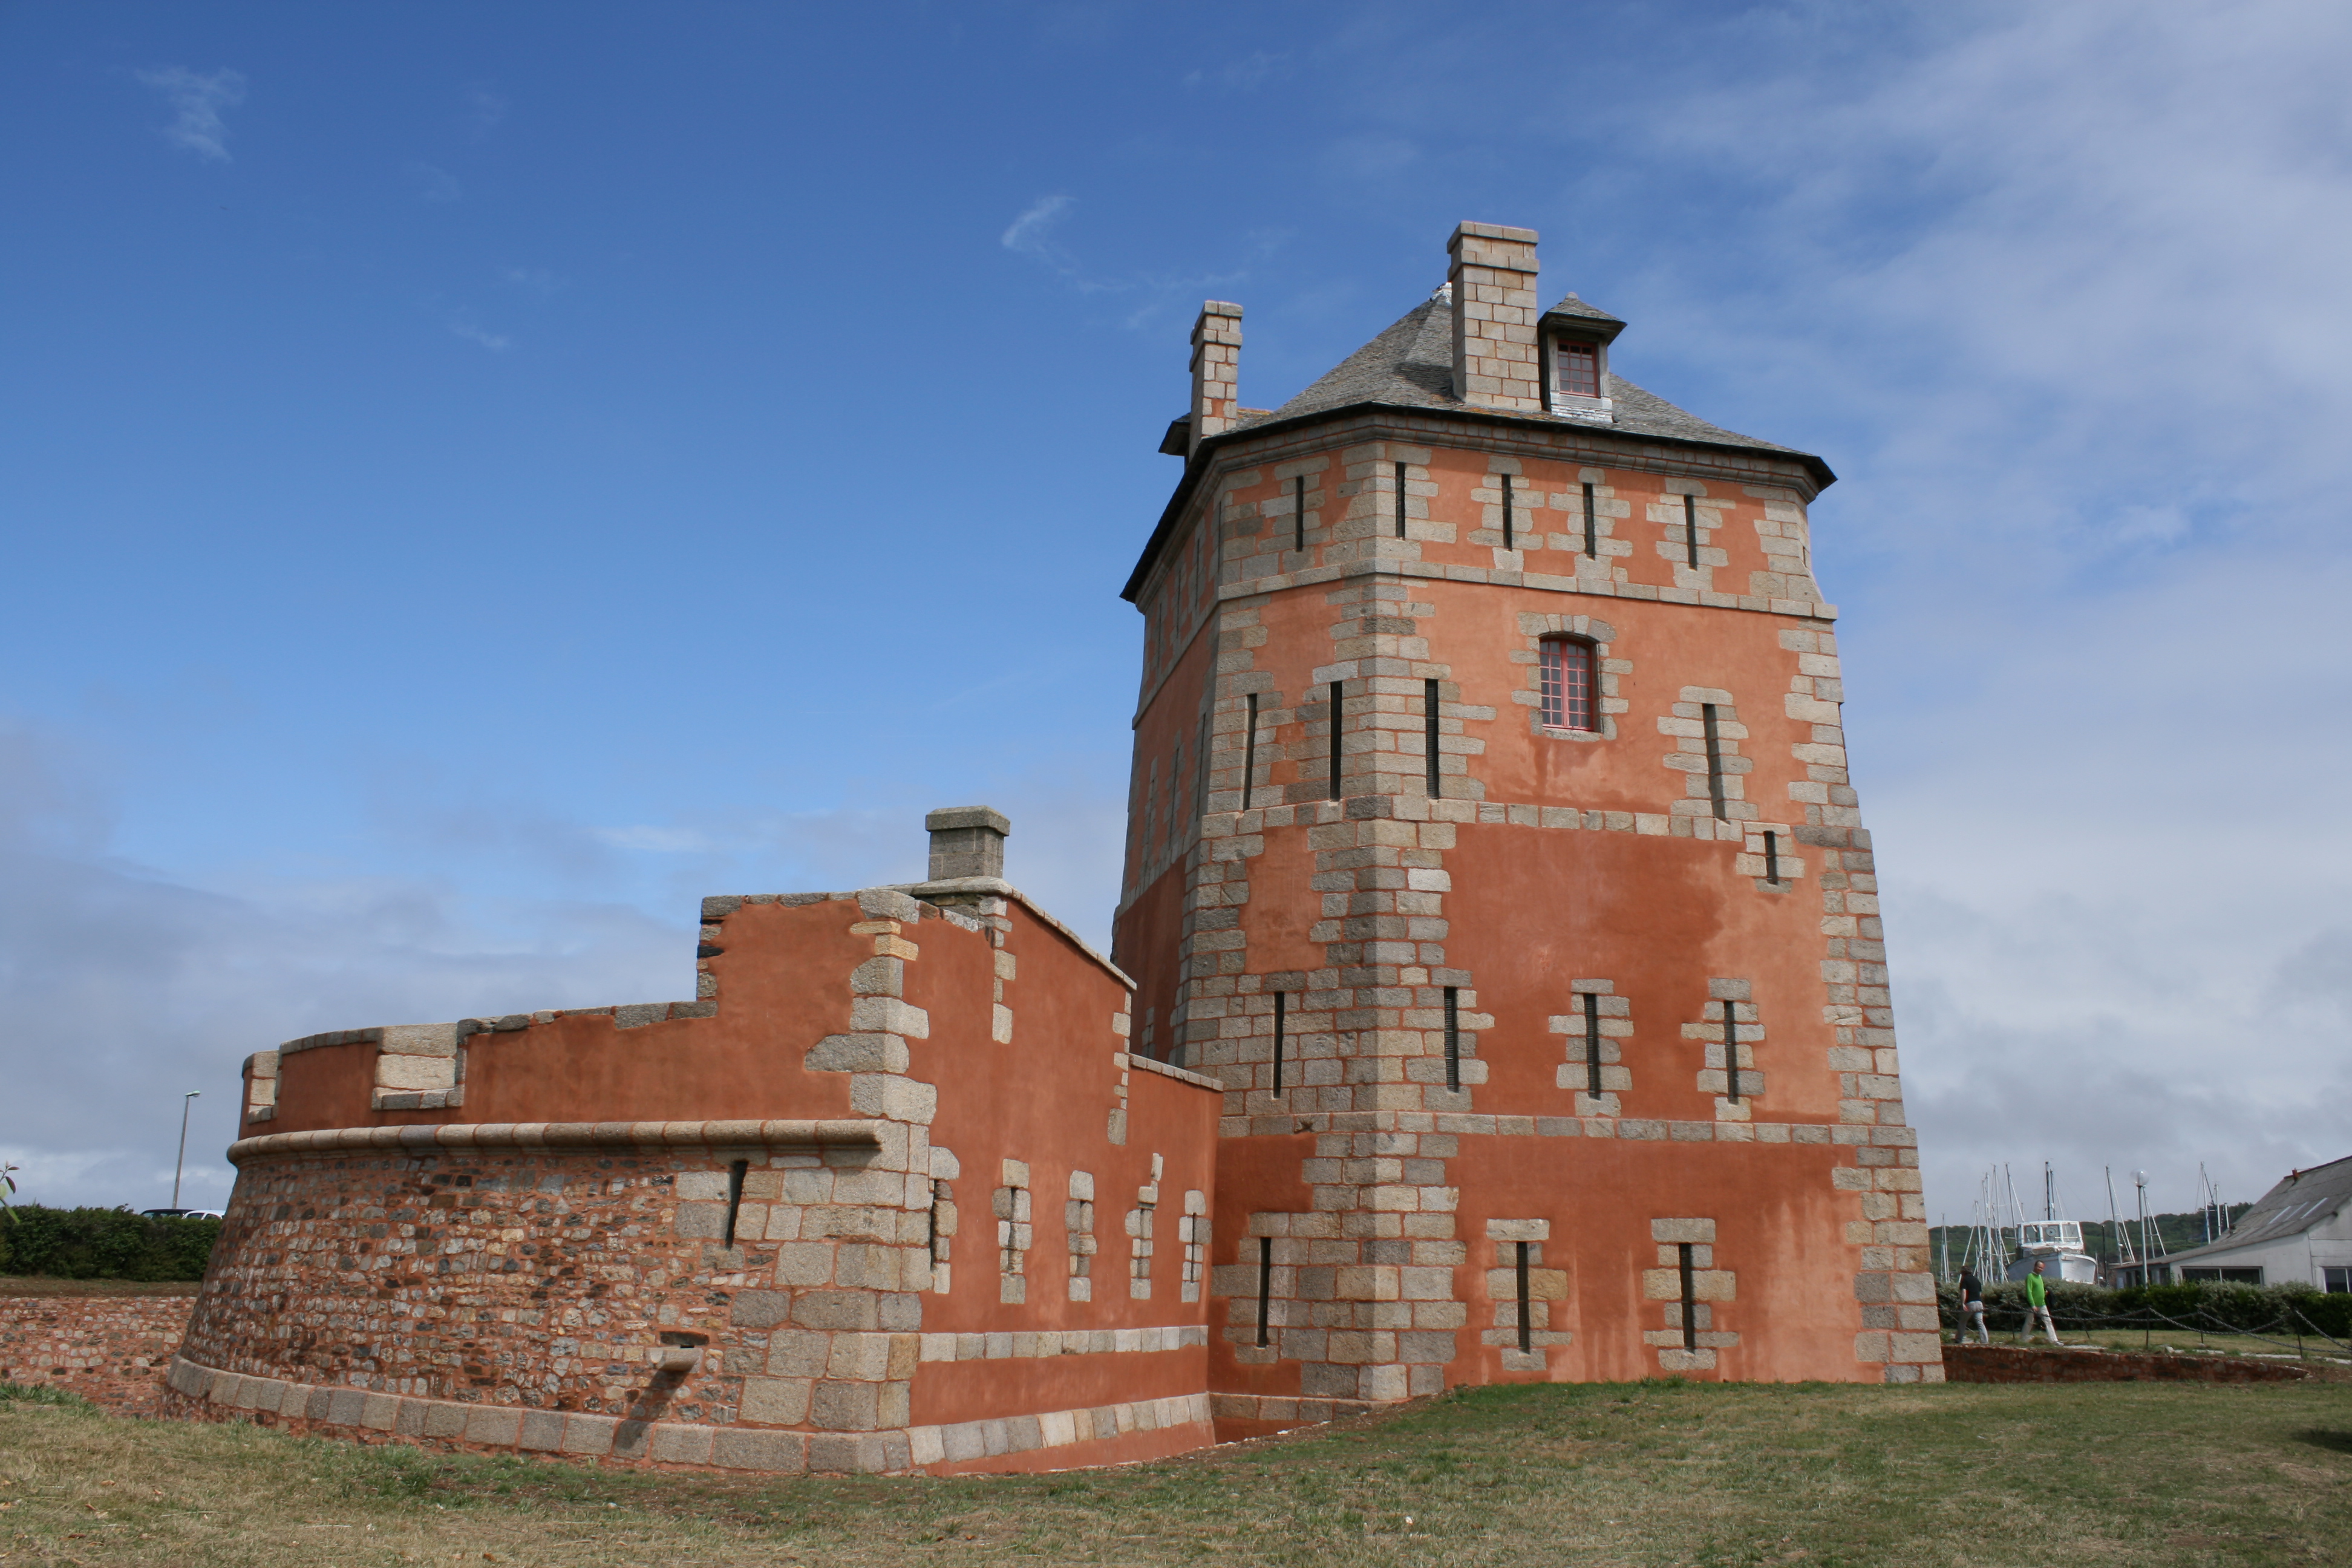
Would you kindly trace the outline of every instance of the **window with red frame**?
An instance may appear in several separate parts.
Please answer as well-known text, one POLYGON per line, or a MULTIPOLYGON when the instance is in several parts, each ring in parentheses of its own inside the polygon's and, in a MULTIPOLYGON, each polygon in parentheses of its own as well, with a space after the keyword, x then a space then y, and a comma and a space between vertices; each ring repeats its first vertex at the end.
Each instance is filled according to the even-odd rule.
POLYGON ((1592 644, 1572 637, 1552 637, 1542 640, 1540 668, 1542 723, 1549 728, 1588 731, 1596 730, 1593 683, 1594 663, 1592 644))
POLYGON ((1597 398, 1600 395, 1597 348, 1594 344, 1562 339, 1555 342, 1555 373, 1558 390, 1565 395, 1597 398))

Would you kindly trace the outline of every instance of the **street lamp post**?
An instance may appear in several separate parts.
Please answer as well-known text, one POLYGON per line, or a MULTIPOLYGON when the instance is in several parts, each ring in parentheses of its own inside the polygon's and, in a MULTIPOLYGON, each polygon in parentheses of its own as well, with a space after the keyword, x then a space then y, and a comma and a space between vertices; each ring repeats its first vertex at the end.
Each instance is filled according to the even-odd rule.
POLYGON ((175 1163, 174 1183, 171 1206, 176 1211, 180 1205, 180 1197, 188 1122, 193 1100, 200 1096, 201 1091, 188 1091, 184 1098, 183 1125, 180 1135, 178 1157, 175 1163))

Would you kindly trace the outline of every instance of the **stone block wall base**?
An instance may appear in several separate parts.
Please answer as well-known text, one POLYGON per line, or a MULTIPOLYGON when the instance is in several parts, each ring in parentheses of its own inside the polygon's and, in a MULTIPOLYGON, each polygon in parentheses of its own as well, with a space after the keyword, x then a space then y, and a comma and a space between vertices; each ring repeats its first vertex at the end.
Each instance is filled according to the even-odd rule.
POLYGON ((951 1425, 861 1432, 833 1432, 625 1420, 615 1416, 394 1394, 218 1371, 175 1357, 159 1404, 159 1414, 183 1419, 249 1421, 301 1435, 488 1453, 538 1453, 573 1463, 626 1464, 653 1468, 798 1474, 879 1474, 1044 1471, 1156 1458, 1204 1447, 1214 1440, 1206 1393, 951 1425))
MULTIPOLYGON (((923 1473, 937 1476, 992 1473, 1035 1473, 1139 1462, 1163 1458, 1205 1447, 1219 1440, 1210 1422, 1201 1418, 1148 1429, 1138 1429, 1062 1447, 1048 1447, 961 1461, 944 1461, 922 1467, 923 1473)), ((1194 1396, 1184 1402, 1205 1404, 1205 1396, 1194 1396)))

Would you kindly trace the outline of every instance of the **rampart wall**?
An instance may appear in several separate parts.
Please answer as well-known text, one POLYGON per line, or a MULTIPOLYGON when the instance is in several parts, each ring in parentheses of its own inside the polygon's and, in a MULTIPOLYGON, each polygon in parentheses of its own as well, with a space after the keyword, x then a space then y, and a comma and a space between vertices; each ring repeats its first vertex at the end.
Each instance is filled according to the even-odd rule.
POLYGON ((0 1295, 0 1381, 26 1385, 57 1387, 80 1395, 121 1415, 154 1415, 163 1394, 163 1377, 184 1333, 195 1300, 193 1287, 186 1293, 0 1295))

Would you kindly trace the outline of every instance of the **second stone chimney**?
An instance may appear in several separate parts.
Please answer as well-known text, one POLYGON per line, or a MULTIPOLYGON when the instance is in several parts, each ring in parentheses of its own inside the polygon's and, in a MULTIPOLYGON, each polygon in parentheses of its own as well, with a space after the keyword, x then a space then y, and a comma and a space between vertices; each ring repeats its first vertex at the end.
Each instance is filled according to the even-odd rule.
POLYGON ((976 878, 1003 879, 1004 859, 1004 840, 1009 832, 1009 818, 990 806, 979 805, 934 810, 927 815, 926 826, 929 835, 929 880, 935 882, 976 878))
POLYGON ((1464 221, 1449 239, 1454 394, 1463 402, 1487 408, 1540 412, 1543 408, 1536 230, 1464 221))
POLYGON ((1192 395, 1190 417, 1190 451, 1196 451, 1202 439, 1232 428, 1238 416, 1238 358, 1242 342, 1242 306, 1228 301, 1205 300, 1192 331, 1192 395))

